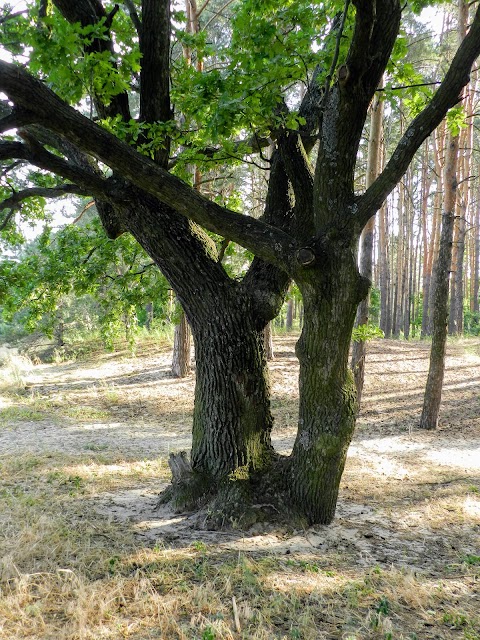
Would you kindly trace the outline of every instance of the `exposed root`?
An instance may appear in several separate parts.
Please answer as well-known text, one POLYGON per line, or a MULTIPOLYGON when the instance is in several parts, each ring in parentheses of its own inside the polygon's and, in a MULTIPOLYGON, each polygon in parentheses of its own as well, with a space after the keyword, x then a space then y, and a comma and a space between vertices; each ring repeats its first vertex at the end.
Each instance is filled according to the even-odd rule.
POLYGON ((171 453, 168 463, 172 472, 172 484, 161 493, 157 502, 156 507, 169 503, 174 507, 176 511, 181 512, 198 510, 207 502, 212 485, 211 480, 204 475, 192 469, 190 462, 185 451, 175 454, 171 453))
POLYGON ((240 473, 233 473, 218 484, 192 469, 185 452, 178 454, 171 454, 169 464, 172 471, 172 483, 160 496, 157 506, 168 503, 172 504, 177 512, 199 511, 199 528, 212 530, 231 529, 249 530, 253 528, 260 530, 278 525, 296 528, 306 526, 305 520, 293 509, 285 481, 284 464, 279 462, 266 473, 247 474, 243 468, 240 473))

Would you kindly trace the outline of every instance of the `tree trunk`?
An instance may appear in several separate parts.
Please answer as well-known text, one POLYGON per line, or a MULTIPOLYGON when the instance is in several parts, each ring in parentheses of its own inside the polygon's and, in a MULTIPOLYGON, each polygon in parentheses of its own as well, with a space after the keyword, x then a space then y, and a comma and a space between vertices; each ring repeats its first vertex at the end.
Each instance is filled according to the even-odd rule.
POLYGON ((410 314, 411 308, 412 274, 413 270, 413 237, 414 215, 412 204, 412 177, 410 169, 406 176, 407 184, 406 188, 408 189, 409 195, 405 204, 406 208, 405 229, 406 233, 405 242, 405 252, 402 279, 403 301, 403 309, 402 328, 405 340, 408 340, 410 336, 410 326, 411 318, 410 314))
POLYGON ((305 307, 304 325, 296 350, 300 365, 299 385, 300 399, 298 432, 293 451, 290 484, 293 500, 298 504, 310 523, 325 524, 331 522, 334 516, 340 481, 344 467, 348 448, 354 429, 357 410, 355 383, 348 362, 350 340, 359 298, 365 296, 368 290, 366 280, 360 280, 353 253, 339 250, 332 254, 328 282, 321 276, 299 284, 305 307))
POLYGON ((269 361, 274 360, 273 334, 272 328, 272 324, 270 321, 266 326, 264 330, 264 342, 265 346, 266 358, 269 361))
POLYGON ((432 259, 428 236, 428 200, 430 191, 431 181, 428 170, 429 152, 429 143, 427 138, 424 147, 424 153, 422 165, 422 191, 421 218, 423 241, 423 263, 422 274, 423 288, 421 338, 426 337, 429 324, 429 295, 431 282, 432 266, 432 259))
POLYGON ((449 334, 457 336, 463 334, 463 299, 464 295, 463 280, 463 269, 465 249, 466 219, 465 221, 466 209, 462 203, 457 203, 458 221, 457 219, 456 241, 454 241, 455 255, 452 259, 452 268, 453 272, 452 276, 451 295, 451 306, 449 322, 449 334))
MULTIPOLYGON (((465 90, 466 95, 465 104, 466 113, 469 117, 467 126, 461 131, 459 145, 462 150, 460 168, 459 166, 460 184, 457 196, 458 227, 457 242, 457 262, 453 264, 455 297, 452 301, 452 311, 453 321, 451 325, 451 333, 458 335, 463 335, 463 306, 466 288, 464 284, 464 274, 469 269, 464 268, 467 234, 467 227, 466 220, 470 202, 470 186, 472 171, 471 160, 474 143, 473 130, 473 116, 474 108, 473 99, 474 93, 471 87, 465 90)), ((466 23, 468 8, 462 1, 460 7, 460 23, 466 23)), ((459 36, 463 35, 462 29, 459 36)))
POLYGON ((194 337, 196 360, 195 408, 193 421, 192 464, 193 469, 213 479, 221 480, 241 468, 248 472, 261 469, 270 464, 273 451, 270 440, 272 421, 269 398, 269 379, 264 346, 264 332, 256 329, 254 320, 237 299, 231 306, 218 305, 216 309, 212 309, 212 322, 206 322, 199 319, 202 313, 197 313, 191 324, 194 337))
POLYGON ((442 225, 439 255, 434 271, 433 333, 429 369, 420 424, 421 428, 432 430, 437 427, 442 392, 447 335, 449 278, 452 256, 452 243, 457 183, 456 171, 458 151, 458 137, 453 137, 448 145, 445 166, 445 208, 442 225))
POLYGON ((54 329, 54 337, 56 346, 61 347, 65 346, 65 325, 62 317, 60 312, 56 319, 54 329))
MULTIPOLYGON (((475 227, 474 231, 475 237, 475 243, 474 250, 475 252, 473 264, 474 263, 472 278, 473 276, 473 313, 479 313, 479 282, 480 260, 480 200, 478 200, 476 205, 475 218, 475 227)), ((477 198, 480 198, 480 186, 477 191, 477 198)))
POLYGON ((172 361, 172 373, 174 377, 183 378, 191 374, 191 357, 190 353, 191 349, 191 335, 189 326, 184 312, 182 310, 180 319, 174 330, 174 341, 172 361))
POLYGON ((288 331, 292 330, 293 326, 293 316, 294 302, 292 297, 288 301, 287 306, 286 327, 287 331, 288 331))
MULTIPOLYGON (((368 149, 368 154, 366 188, 372 185, 378 174, 380 157, 382 122, 383 114, 383 100, 377 95, 372 106, 370 125, 370 133, 368 149)), ((373 267, 373 256, 375 217, 372 217, 363 230, 360 242, 361 255, 360 260, 360 273, 371 282, 373 267)), ((354 376, 357 393, 358 408, 360 408, 364 383, 366 348, 366 341, 355 341, 352 347, 352 359, 351 364, 354 376)), ((358 307, 355 325, 360 326, 368 323, 370 298, 368 294, 365 299, 361 301, 358 307)), ((384 85, 382 81, 380 87, 384 85)))
POLYGON ((394 306, 393 329, 393 335, 396 339, 400 336, 400 332, 402 328, 404 293, 404 265, 405 243, 406 216, 405 205, 405 187, 402 181, 399 186, 398 221, 397 251, 396 260, 396 282, 394 306))
POLYGON ((434 206, 431 237, 429 253, 430 272, 432 276, 430 280, 429 295, 427 303, 428 311, 427 321, 424 336, 431 336, 433 331, 432 311, 434 304, 433 267, 437 260, 439 252, 439 247, 441 223, 443 206, 444 165, 445 147, 445 135, 446 125, 443 121, 432 138, 433 153, 436 177, 436 190, 434 198, 434 206))
POLYGON ((390 292, 391 288, 390 265, 389 255, 390 253, 388 239, 388 210, 387 203, 384 203, 379 213, 379 249, 380 271, 380 327, 387 338, 391 337, 391 304, 390 306, 391 297, 390 292))

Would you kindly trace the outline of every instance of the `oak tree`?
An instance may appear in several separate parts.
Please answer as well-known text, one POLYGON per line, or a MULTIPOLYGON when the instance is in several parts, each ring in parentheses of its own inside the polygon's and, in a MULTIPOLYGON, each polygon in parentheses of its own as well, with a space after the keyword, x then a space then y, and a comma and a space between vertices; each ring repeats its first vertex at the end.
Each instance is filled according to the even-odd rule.
MULTIPOLYGON (((339 485, 355 423, 357 395, 347 356, 358 303, 367 296, 370 282, 358 272, 357 249, 360 234, 407 169, 417 149, 459 99, 473 63, 480 52, 480 9, 475 17, 438 89, 422 111, 409 123, 384 169, 363 193, 354 192, 357 152, 371 101, 388 66, 399 32, 404 5, 398 0, 361 0, 321 3, 238 0, 233 21, 213 44, 200 34, 174 32, 186 47, 202 49, 203 68, 199 70, 172 54, 172 18, 169 0, 127 1, 124 9, 94 0, 53 0, 53 8, 43 1, 18 18, 6 15, 2 25, 14 35, 21 27, 24 46, 16 39, 10 48, 18 62, 0 62, 0 90, 9 98, 2 107, 0 159, 9 163, 9 174, 31 164, 59 179, 51 189, 66 189, 94 196, 104 228, 112 239, 128 231, 141 245, 169 280, 186 314, 194 336, 197 368, 191 466, 177 459, 180 476, 177 496, 211 496, 224 514, 230 505, 257 503, 259 491, 271 503, 280 496, 310 523, 329 523, 334 516, 339 485), (304 301, 304 323, 296 351, 300 365, 298 434, 289 457, 276 456, 271 443, 272 423, 263 336, 264 327, 277 314, 290 280, 295 280, 304 301), (275 141, 262 219, 241 214, 203 196, 182 178, 182 166, 258 153, 275 141), (231 279, 219 260, 219 252, 211 233, 245 247, 256 256, 242 280, 231 279), (302 100, 294 108, 297 83, 307 85, 302 100)), ((222 7, 214 5, 210 20, 222 13, 222 7)), ((210 9, 208 0, 196 13, 210 9)), ((16 194, 17 201, 35 193, 16 194)))

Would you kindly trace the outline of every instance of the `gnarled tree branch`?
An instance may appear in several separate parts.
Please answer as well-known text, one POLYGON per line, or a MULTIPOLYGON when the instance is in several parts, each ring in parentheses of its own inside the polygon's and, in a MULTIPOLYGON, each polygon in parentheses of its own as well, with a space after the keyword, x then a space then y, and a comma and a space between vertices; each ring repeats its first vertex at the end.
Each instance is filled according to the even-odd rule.
POLYGON ((305 239, 314 236, 313 215, 313 171, 309 161, 299 133, 293 131, 289 132, 285 132, 278 141, 278 145, 285 167, 288 177, 292 185, 295 196, 295 227, 296 237, 305 239))
POLYGON ((88 192, 77 185, 73 184, 65 184, 49 188, 35 187, 25 189, 14 193, 8 198, 0 202, 0 210, 10 209, 17 210, 21 205, 23 201, 32 197, 55 198, 73 194, 78 195, 89 195, 88 192))
POLYGON ((33 138, 24 131, 22 134, 26 142, 22 143, 14 141, 4 141, 0 142, 0 160, 11 159, 22 159, 37 167, 59 175, 75 184, 77 184, 86 192, 90 195, 94 195, 105 198, 108 190, 108 181, 98 176, 83 170, 76 166, 71 164, 64 159, 46 150, 33 138))
POLYGON ((119 175, 171 207, 176 211, 207 229, 232 240, 250 249, 257 255, 284 268, 292 258, 295 246, 293 238, 288 234, 258 220, 247 218, 206 199, 188 185, 160 167, 69 106, 44 85, 21 68, 0 60, 0 87, 14 103, 29 110, 40 125, 61 135, 87 153, 93 155, 116 171, 119 175))

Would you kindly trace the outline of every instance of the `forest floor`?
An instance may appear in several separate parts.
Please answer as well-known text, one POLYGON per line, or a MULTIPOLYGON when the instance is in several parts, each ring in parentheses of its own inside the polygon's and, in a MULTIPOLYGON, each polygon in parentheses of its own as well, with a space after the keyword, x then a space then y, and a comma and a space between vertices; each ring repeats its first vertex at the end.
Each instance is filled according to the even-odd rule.
MULTIPOLYGON (((100 351, 55 364, 33 364, 26 358, 4 355, 0 374, 0 638, 6 640, 29 638, 47 640, 153 639, 176 640, 273 640, 453 639, 480 640, 480 339, 452 341, 449 346, 440 427, 435 433, 418 430, 429 352, 428 343, 379 340, 368 344, 364 402, 342 482, 336 519, 331 526, 300 530, 204 531, 195 517, 155 508, 158 492, 169 483, 168 454, 189 448, 194 379, 176 380, 170 374, 171 349, 144 343, 135 358, 123 352, 108 355, 100 351)), ((298 391, 294 335, 275 338, 276 356, 271 365, 276 449, 287 454, 294 442, 298 391)))

